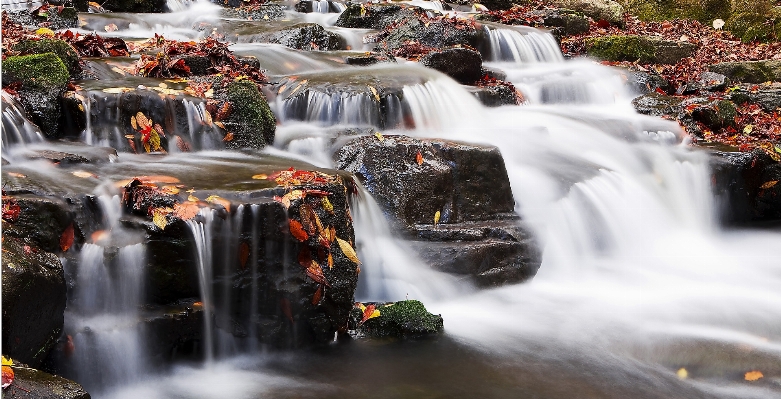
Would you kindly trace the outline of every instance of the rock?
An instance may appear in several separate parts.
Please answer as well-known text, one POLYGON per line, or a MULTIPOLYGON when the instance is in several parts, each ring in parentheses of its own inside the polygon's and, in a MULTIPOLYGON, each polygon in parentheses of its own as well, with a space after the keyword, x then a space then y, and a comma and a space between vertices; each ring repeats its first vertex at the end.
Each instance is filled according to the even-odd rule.
POLYGON ((553 3, 560 8, 572 10, 582 13, 596 21, 604 20, 614 25, 623 26, 623 19, 624 9, 618 2, 610 0, 555 0, 553 3))
POLYGON ((589 56, 608 61, 638 61, 644 64, 654 63, 665 64, 674 64, 684 58, 691 56, 696 48, 693 43, 663 40, 651 37, 628 35, 624 36, 615 35, 591 38, 586 41, 586 45, 589 56))
POLYGON ((423 304, 416 300, 407 300, 393 303, 364 303, 365 307, 374 306, 379 312, 379 316, 371 318, 361 323, 364 312, 359 306, 354 307, 350 313, 349 326, 350 335, 356 338, 395 338, 408 339, 423 338, 437 335, 443 331, 444 325, 442 317, 428 312, 423 304))
POLYGON ((760 150, 749 152, 741 152, 729 151, 711 151, 711 167, 713 171, 714 192, 718 199, 717 203, 720 207, 721 220, 730 225, 735 224, 739 225, 777 220, 781 220, 781 164, 775 162, 766 154, 760 150))
POLYGON ((683 99, 653 92, 639 97, 638 97, 632 101, 634 108, 641 114, 656 116, 677 116, 682 110, 681 104, 683 99))
POLYGON ((78 164, 98 164, 110 162, 118 157, 116 150, 109 147, 96 147, 76 144, 63 147, 62 151, 52 150, 32 150, 24 152, 20 151, 20 155, 30 160, 39 159, 46 160, 61 166, 68 166, 78 164))
POLYGON ((712 72, 703 72, 697 80, 691 81, 688 82, 683 90, 683 94, 693 94, 702 91, 723 91, 727 86, 727 77, 724 75, 712 72))
POLYGON ((250 81, 234 81, 227 86, 226 95, 226 100, 232 104, 233 110, 224 123, 227 129, 234 134, 234 139, 225 143, 227 148, 254 148, 259 149, 274 142, 276 126, 276 119, 267 102, 254 83, 250 81))
MULTIPOLYGON (((115 12, 142 13, 162 13, 168 10, 166 3, 166 0, 108 0, 101 3, 102 8, 108 11, 115 12)), ((89 9, 89 0, 75 0, 74 5, 76 9, 82 12, 87 12, 89 9)))
POLYGON ((179 358, 194 354, 196 348, 201 347, 203 331, 203 319, 204 313, 202 307, 193 306, 194 300, 177 303, 173 306, 158 307, 151 310, 149 314, 144 317, 144 331, 146 335, 145 349, 155 362, 167 362, 179 358))
POLYGON ((775 84, 768 86, 756 87, 742 86, 730 91, 730 99, 734 102, 741 104, 748 102, 754 103, 759 105, 767 112, 775 112, 781 105, 781 84, 775 84))
POLYGON ((90 395, 86 392, 82 386, 73 381, 35 369, 21 366, 13 366, 14 376, 14 381, 9 387, 3 389, 3 397, 17 399, 90 399, 90 395))
MULTIPOLYGON (((2 257, 2 353, 16 360, 37 367, 46 357, 50 349, 55 345, 63 327, 66 301, 66 288, 63 269, 57 256, 43 250, 32 243, 4 234, 2 257)), ((9 224, 3 221, 3 232, 9 224)))
POLYGON ((321 13, 338 13, 342 11, 343 6, 336 2, 328 0, 304 0, 295 4, 294 8, 297 12, 306 13, 318 12, 321 13))
POLYGON ((2 75, 3 87, 14 84, 20 84, 21 88, 17 90, 21 102, 32 119, 47 137, 54 138, 58 136, 58 121, 60 114, 60 105, 59 98, 65 90, 69 77, 67 68, 55 53, 45 53, 22 56, 15 56, 7 57, 3 62, 2 75))
POLYGON ((302 23, 291 26, 274 31, 265 33, 260 36, 260 41, 264 42, 280 44, 291 48, 308 51, 317 50, 327 51, 332 50, 338 50, 342 48, 342 41, 339 35, 325 30, 322 26, 314 23, 302 23))
POLYGON ((22 55, 53 53, 58 56, 63 63, 67 68, 71 76, 75 78, 81 73, 81 68, 79 62, 79 56, 75 49, 65 41, 57 39, 41 39, 39 40, 23 40, 13 46, 13 50, 18 52, 22 55))
POLYGON ((442 50, 432 51, 421 58, 419 62, 424 66, 438 70, 446 74, 462 84, 471 84, 480 79, 482 75, 482 57, 480 53, 474 50, 458 47, 453 47, 442 50))
POLYGON ((623 72, 627 79, 628 85, 633 88, 635 92, 642 94, 656 93, 658 88, 666 93, 671 90, 671 86, 667 80, 661 76, 650 71, 642 71, 626 70, 623 72))
POLYGON ((576 35, 588 32, 589 28, 589 19, 582 14, 568 10, 562 9, 557 10, 538 10, 531 13, 534 15, 542 17, 544 27, 553 28, 553 35, 560 38, 564 36, 576 35))
POLYGON ((781 21, 781 12, 771 1, 745 1, 743 2, 736 2, 736 8, 734 13, 727 20, 724 29, 728 31, 746 43, 757 42, 776 42, 781 35, 781 26, 778 21, 781 21))
POLYGON ((337 167, 355 174, 367 188, 385 211, 397 222, 410 226, 420 223, 431 224, 437 211, 441 214, 440 223, 446 224, 470 220, 482 220, 490 218, 493 214, 513 211, 514 202, 502 156, 496 148, 434 139, 419 140, 404 136, 386 136, 382 142, 371 136, 353 139, 335 153, 334 157, 337 167), (421 154, 422 161, 419 165, 415 156, 421 154))
POLYGON ((480 4, 492 11, 499 10, 508 10, 514 6, 514 2, 511 0, 480 0, 475 2, 480 4))
POLYGON ((738 114, 734 104, 728 100, 709 100, 701 98, 692 98, 681 103, 681 106, 691 111, 691 114, 694 120, 700 122, 714 131, 731 126, 736 127, 735 118, 738 114))
POLYGON ((244 4, 243 0, 211 0, 215 3, 238 8, 226 8, 221 11, 224 18, 233 18, 258 21, 264 20, 273 21, 284 19, 286 15, 281 4, 267 3, 245 7, 241 6, 244 4), (227 4, 220 4, 224 1, 227 1, 227 4))
POLYGON ((79 26, 78 11, 73 7, 63 7, 61 11, 55 12, 49 12, 47 18, 48 27, 53 30, 58 30, 72 28, 78 28, 79 26))
POLYGON ((761 61, 726 62, 715 64, 709 67, 709 71, 725 75, 733 82, 752 83, 763 83, 769 81, 781 81, 781 60, 765 60, 761 61))
POLYGON ((466 88, 479 99, 482 104, 488 107, 496 107, 504 105, 519 105, 517 94, 510 86, 498 84, 499 85, 485 86, 470 86, 466 88))
POLYGON ((26 195, 16 195, 7 197, 16 202, 21 209, 18 219, 6 228, 3 233, 14 237, 28 239, 47 252, 60 252, 60 237, 72 222, 73 217, 69 209, 69 205, 60 199, 26 195))

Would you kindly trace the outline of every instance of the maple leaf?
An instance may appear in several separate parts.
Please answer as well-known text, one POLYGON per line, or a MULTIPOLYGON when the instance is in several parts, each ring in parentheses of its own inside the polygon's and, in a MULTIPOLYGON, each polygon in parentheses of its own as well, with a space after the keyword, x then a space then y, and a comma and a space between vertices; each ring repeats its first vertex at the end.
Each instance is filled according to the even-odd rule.
POLYGON ((307 232, 304 229, 301 223, 295 220, 291 219, 289 222, 289 228, 291 233, 297 240, 302 242, 308 240, 309 236, 307 232))
POLYGON ((361 303, 358 303, 359 308, 362 310, 362 318, 359 324, 363 324, 368 320, 380 316, 380 311, 376 309, 376 306, 372 304, 366 306, 361 303))
POLYGON ((74 239, 74 227, 72 222, 66 228, 61 235, 60 240, 60 247, 63 252, 67 252, 69 248, 73 245, 74 239))
POLYGON ((189 220, 193 218, 197 215, 200 210, 200 208, 197 203, 198 201, 196 197, 196 201, 189 200, 185 202, 175 204, 173 208, 173 215, 183 220, 189 220))
POLYGON ((11 366, 3 364, 2 367, 2 389, 4 389, 10 386, 13 382, 15 378, 14 372, 11 366))
POLYGON ((337 237, 336 240, 340 248, 347 258, 356 264, 361 264, 360 260, 359 260, 355 251, 350 243, 342 239, 337 237))

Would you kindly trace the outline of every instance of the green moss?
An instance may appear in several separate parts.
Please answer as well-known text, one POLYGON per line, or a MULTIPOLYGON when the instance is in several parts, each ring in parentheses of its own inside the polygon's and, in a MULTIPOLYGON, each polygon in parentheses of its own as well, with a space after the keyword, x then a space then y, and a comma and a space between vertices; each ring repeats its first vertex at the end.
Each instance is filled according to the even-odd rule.
POLYGON ((626 36, 615 35, 611 36, 597 37, 588 39, 586 43, 588 53, 590 56, 609 61, 635 61, 639 60, 643 63, 651 62, 655 57, 655 50, 653 45, 645 39, 639 36, 628 35, 626 36))
POLYGON ((25 40, 20 42, 13 47, 13 50, 19 52, 24 55, 35 54, 53 53, 57 55, 67 68, 71 75, 75 75, 80 72, 79 57, 75 49, 63 40, 53 39, 43 39, 39 40, 25 40))
POLYGON ((62 88, 66 85, 69 79, 68 71, 61 59, 55 53, 46 53, 22 56, 14 56, 6 58, 2 65, 3 85, 15 82, 21 82, 24 87, 37 89, 50 90, 62 88))
POLYGON ((775 41, 781 38, 781 12, 774 9, 767 13, 743 12, 736 14, 726 22, 725 29, 729 31, 744 42, 755 42, 753 41, 768 42, 775 41))
POLYGON ((731 0, 621 0, 620 2, 625 8, 630 13, 645 21, 657 21, 679 19, 694 19, 709 25, 713 20, 721 18, 725 20, 730 17, 732 10, 731 0))
POLYGON ((266 145, 273 143, 276 126, 276 120, 266 101, 253 82, 244 80, 230 83, 227 88, 227 98, 233 107, 233 111, 227 119, 226 124, 234 135, 234 139, 225 144, 230 148, 262 148, 266 145))
POLYGON ((352 315, 352 322, 362 335, 380 338, 390 337, 405 338, 421 337, 438 333, 443 330, 443 320, 441 316, 429 313, 421 302, 416 300, 408 300, 384 305, 377 305, 380 312, 379 316, 368 320, 363 324, 357 325, 362 315, 360 309, 353 309, 352 315))

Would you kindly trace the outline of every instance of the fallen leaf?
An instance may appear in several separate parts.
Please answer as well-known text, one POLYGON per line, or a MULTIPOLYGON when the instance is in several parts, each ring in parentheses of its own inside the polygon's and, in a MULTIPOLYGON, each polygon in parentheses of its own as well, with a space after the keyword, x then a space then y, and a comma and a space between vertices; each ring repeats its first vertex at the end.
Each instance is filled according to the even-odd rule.
POLYGON ((8 175, 12 177, 21 178, 26 178, 26 175, 20 173, 12 172, 7 172, 8 175))
POLYGON ((223 206, 229 213, 230 211, 230 207, 231 203, 227 200, 220 197, 216 195, 211 195, 205 199, 205 201, 213 204, 217 204, 223 206))
POLYGON ((212 117, 209 111, 208 110, 204 110, 204 116, 203 121, 207 126, 211 126, 213 121, 212 117))
POLYGON ((2 389, 4 389, 11 385, 13 382, 15 377, 14 372, 11 366, 7 365, 3 364, 5 365, 2 365, 2 386, 1 384, 2 389))
POLYGON ((139 111, 136 115, 136 121, 139 128, 142 129, 152 126, 151 122, 143 113, 139 111))
POLYGON ((190 193, 188 196, 188 201, 191 202, 198 202, 201 200, 190 193))
POLYGON ((139 176, 134 178, 138 180, 142 183, 154 183, 171 184, 180 183, 179 179, 171 176, 159 175, 151 175, 149 176, 139 176))
POLYGON ((369 85, 368 86, 368 87, 373 95, 376 101, 380 102, 380 97, 377 91, 373 86, 369 85))
POLYGON ((682 380, 687 378, 688 376, 688 371, 684 368, 680 368, 676 373, 677 377, 682 380))
POLYGON ((762 189, 768 189, 775 186, 778 182, 777 180, 772 180, 774 181, 770 181, 766 182, 759 187, 762 189))
POLYGON ((353 262, 357 264, 361 264, 360 260, 359 260, 355 251, 350 243, 340 238, 336 237, 336 240, 340 248, 347 258, 353 262))
POLYGON ((753 371, 746 372, 744 377, 746 381, 752 381, 750 382, 756 381, 764 377, 763 373, 759 371, 753 370, 753 371))
POLYGON ((73 245, 74 239, 74 227, 72 222, 62 233, 60 239, 60 247, 63 252, 67 252, 69 248, 73 245))
POLYGON ((260 180, 264 180, 268 179, 268 175, 266 174, 257 174, 252 176, 252 179, 260 180))
POLYGON ((420 151, 418 151, 416 155, 416 162, 419 164, 417 165, 422 165, 423 163, 423 157, 420 151))
POLYGON ((118 29, 117 25, 112 23, 113 24, 111 24, 104 26, 104 30, 107 32, 112 32, 118 30, 118 29))
POLYGON ((319 264, 315 263, 306 269, 306 275, 316 282, 324 285, 328 287, 331 287, 324 275, 322 270, 319 264))
POLYGON ((73 175, 80 178, 86 178, 97 177, 97 176, 89 172, 83 171, 75 171, 71 173, 73 174, 73 175))
POLYGON ((315 219, 317 216, 311 208, 311 207, 306 204, 302 204, 299 208, 299 211, 302 225, 309 235, 313 235, 317 234, 320 230, 315 223, 315 219))
POLYGON ((35 32, 35 34, 43 36, 54 36, 54 31, 53 31, 50 29, 44 27, 37 29, 35 32))
POLYGON ((135 130, 138 130, 138 125, 135 116, 131 116, 130 123, 131 123, 131 127, 135 130))
POLYGON ((231 132, 229 132, 224 136, 223 141, 225 142, 229 142, 233 140, 234 138, 234 134, 231 132))
POLYGON ((375 136, 380 142, 384 141, 384 136, 379 132, 375 132, 375 136))
POLYGON ((152 214, 153 218, 153 222, 156 226, 162 230, 164 230, 168 223, 167 219, 167 215, 173 211, 171 208, 155 208, 152 214))
POLYGON ((372 318, 379 317, 380 315, 380 311, 376 309, 375 305, 371 304, 363 308, 363 315, 360 324, 362 324, 368 320, 372 318))
POLYGON ((170 185, 166 185, 161 187, 161 191, 164 193, 174 195, 178 194, 181 191, 178 187, 170 185))
POLYGON ((289 228, 291 233, 297 240, 302 242, 308 240, 309 236, 307 232, 303 228, 300 222, 292 219, 289 222, 289 228))
POLYGON ((743 130, 743 133, 747 135, 751 133, 753 130, 753 125, 749 124, 750 125, 746 125, 743 130))
POLYGON ((324 210, 331 214, 335 213, 334 212, 334 208, 332 204, 326 196, 321 199, 321 203, 324 210))
POLYGON ((191 195, 189 196, 195 199, 195 201, 188 200, 186 202, 174 204, 173 211, 174 216, 186 221, 192 219, 197 215, 200 210, 200 208, 197 203, 199 200, 191 195))
POLYGON ((334 263, 333 258, 331 253, 329 253, 327 258, 327 262, 329 267, 329 269, 333 269, 334 263))
POLYGON ((96 243, 110 236, 110 232, 109 232, 105 230, 100 230, 93 232, 90 237, 92 242, 92 243, 96 243))
POLYGON ((246 269, 250 253, 250 248, 247 242, 242 242, 239 247, 239 259, 241 270, 246 269))
POLYGON ((213 124, 223 130, 226 130, 226 128, 224 124, 222 122, 218 121, 214 121, 213 124))
POLYGON ((436 227, 439 222, 441 214, 440 211, 436 211, 435 215, 434 216, 434 226, 436 227))
POLYGON ((312 299, 311 304, 313 305, 317 305, 321 300, 323 295, 324 285, 321 284, 315 292, 312 299))
POLYGON ((8 222, 15 222, 18 218, 21 212, 21 208, 18 204, 16 200, 12 199, 4 199, 2 206, 2 219, 8 222))

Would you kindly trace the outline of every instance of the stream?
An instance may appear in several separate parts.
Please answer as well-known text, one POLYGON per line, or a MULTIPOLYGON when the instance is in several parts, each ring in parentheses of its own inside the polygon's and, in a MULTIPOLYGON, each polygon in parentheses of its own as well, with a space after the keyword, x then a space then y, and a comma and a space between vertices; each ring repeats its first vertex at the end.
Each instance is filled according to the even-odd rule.
MULTIPOLYGON (((485 107, 463 86, 439 72, 403 60, 366 67, 343 65, 331 52, 306 52, 252 41, 252 30, 262 31, 263 21, 238 23, 219 14, 220 7, 198 1, 167 14, 83 14, 87 31, 105 25, 108 18, 121 28, 107 36, 146 38, 161 34, 170 39, 191 40, 205 35, 192 27, 202 22, 220 25, 228 37, 239 37, 231 49, 240 55, 255 55, 275 82, 290 76, 344 84, 365 78, 404 84, 396 115, 392 110, 382 119, 359 98, 341 93, 308 97, 305 105, 279 97, 269 103, 280 122, 274 145, 257 154, 219 150, 205 141, 196 153, 172 153, 165 157, 132 154, 122 147, 110 163, 82 166, 97 179, 83 179, 22 155, 32 149, 64 150, 69 144, 44 142, 39 132, 12 109, 3 110, 3 169, 23 174, 54 195, 76 189, 98 195, 108 226, 117 223, 119 208, 115 182, 137 175, 176 175, 199 187, 242 186, 230 175, 245 169, 247 177, 270 165, 308 165, 334 169, 334 127, 374 126, 385 135, 402 134, 420 138, 437 138, 497 146, 504 158, 519 216, 530 225, 542 244, 544 261, 531 281, 492 289, 478 289, 462 279, 431 269, 393 229, 369 192, 362 189, 352 205, 358 253, 363 264, 355 300, 389 301, 418 299, 444 319, 445 333, 435 340, 390 342, 356 341, 297 351, 271 351, 234 342, 206 323, 206 360, 182 360, 169 369, 157 370, 144 351, 144 330, 134 325, 143 288, 139 271, 145 248, 133 234, 112 228, 111 245, 85 244, 79 257, 79 277, 101 283, 83 284, 66 309, 66 331, 89 325, 93 334, 76 336, 76 347, 91 348, 77 353, 75 377, 95 398, 576 398, 781 398, 781 263, 777 252, 781 232, 771 229, 725 228, 719 221, 720 202, 711 192, 708 154, 690 147, 677 123, 637 114, 630 103, 634 95, 616 71, 586 59, 564 60, 551 34, 527 28, 490 27, 491 54, 485 65, 503 71, 528 101, 520 106, 485 107), (108 274, 107 247, 119 248, 112 258, 123 275, 108 274), (767 377, 753 384, 743 380, 748 370, 761 370, 767 377)), ((281 25, 314 20, 363 52, 365 29, 333 28, 337 14, 288 12, 281 25)), ((210 215, 202 215, 201 222, 188 222, 201 257, 198 267, 206 280, 219 265, 211 263, 210 215)), ((82 136, 85 144, 112 145, 110 117, 100 126, 89 126, 82 136)), ((112 75, 107 67, 103 82, 86 91, 141 83, 112 75)), ((202 295, 204 306, 221 298, 202 295)), ((315 2, 316 10, 328 10, 328 2, 315 2)), ((224 225, 224 231, 241 231, 241 226, 224 225)), ((438 2, 418 1, 436 10, 438 2)))

